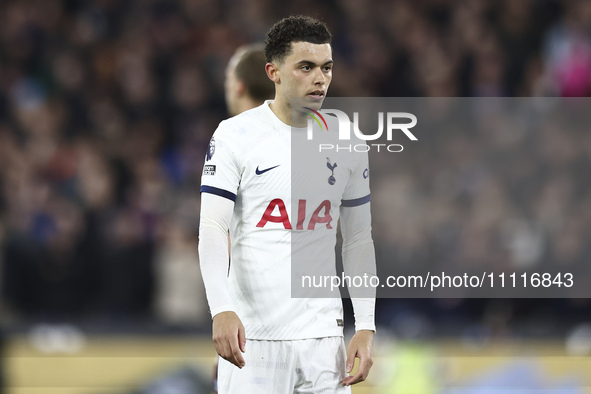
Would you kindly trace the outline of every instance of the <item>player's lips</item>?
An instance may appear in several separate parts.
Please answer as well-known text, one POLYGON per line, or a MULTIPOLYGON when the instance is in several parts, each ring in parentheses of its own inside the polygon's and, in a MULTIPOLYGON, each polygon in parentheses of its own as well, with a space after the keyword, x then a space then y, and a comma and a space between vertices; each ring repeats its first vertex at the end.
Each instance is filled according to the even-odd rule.
POLYGON ((318 99, 323 98, 325 94, 323 90, 316 90, 311 92, 306 96, 311 97, 318 99))

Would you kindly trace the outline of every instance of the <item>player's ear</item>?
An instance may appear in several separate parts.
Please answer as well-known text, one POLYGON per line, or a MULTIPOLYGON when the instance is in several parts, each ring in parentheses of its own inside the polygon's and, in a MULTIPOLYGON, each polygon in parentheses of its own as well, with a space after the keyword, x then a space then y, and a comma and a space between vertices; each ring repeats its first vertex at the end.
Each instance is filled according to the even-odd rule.
POLYGON ((278 66, 274 63, 270 62, 266 64, 265 69, 266 72, 269 79, 275 83, 279 83, 280 81, 280 72, 278 66))

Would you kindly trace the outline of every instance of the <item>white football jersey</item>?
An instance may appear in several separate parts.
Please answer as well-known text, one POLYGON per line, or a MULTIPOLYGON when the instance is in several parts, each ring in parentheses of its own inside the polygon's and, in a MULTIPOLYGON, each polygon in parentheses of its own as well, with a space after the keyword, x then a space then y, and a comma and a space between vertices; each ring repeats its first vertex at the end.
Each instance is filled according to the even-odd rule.
MULTIPOLYGON (((276 340, 289 340, 337 336, 342 336, 342 303, 340 298, 291 298, 292 257, 294 253, 312 259, 323 267, 319 272, 334 272, 336 233, 340 207, 360 205, 369 202, 368 162, 366 153, 350 152, 346 150, 325 152, 292 160, 292 154, 301 155, 299 151, 292 152, 292 128, 281 121, 271 110, 268 101, 262 105, 220 123, 211 140, 203 170, 201 192, 214 194, 236 201, 230 227, 231 259, 228 279, 233 305, 244 325, 247 339, 276 340)), ((295 130, 305 139, 305 129, 295 130)), ((329 134, 317 134, 319 139, 326 138, 329 134)))

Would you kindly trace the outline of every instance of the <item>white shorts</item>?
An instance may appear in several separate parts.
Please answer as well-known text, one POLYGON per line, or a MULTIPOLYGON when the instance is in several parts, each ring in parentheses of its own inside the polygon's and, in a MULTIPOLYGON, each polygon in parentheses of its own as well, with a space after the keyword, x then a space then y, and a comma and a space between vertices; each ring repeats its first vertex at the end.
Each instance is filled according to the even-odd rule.
POLYGON ((351 393, 351 388, 342 385, 342 381, 346 375, 346 350, 343 337, 329 337, 325 338, 277 341, 247 340, 246 351, 243 355, 246 365, 241 369, 220 357, 218 367, 218 394, 295 394, 312 393, 316 394, 341 393, 351 393))

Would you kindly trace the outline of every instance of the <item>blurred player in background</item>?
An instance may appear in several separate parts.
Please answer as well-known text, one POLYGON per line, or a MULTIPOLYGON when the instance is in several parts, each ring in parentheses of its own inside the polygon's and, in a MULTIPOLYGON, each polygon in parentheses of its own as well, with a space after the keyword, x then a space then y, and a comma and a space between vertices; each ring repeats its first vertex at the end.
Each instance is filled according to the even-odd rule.
POLYGON ((274 95, 274 83, 269 79, 264 71, 266 63, 263 44, 252 44, 243 46, 238 48, 230 60, 226 69, 225 90, 225 97, 229 115, 234 116, 260 105, 267 99, 271 99, 274 95))
MULTIPOLYGON (((212 138, 206 158, 202 180, 202 198, 199 251, 202 272, 213 321, 213 338, 219 358, 219 393, 350 393, 350 385, 365 380, 372 364, 375 298, 353 299, 356 332, 346 350, 343 338, 342 305, 340 299, 312 298, 290 298, 291 225, 285 216, 291 203, 290 141, 291 129, 291 97, 301 97, 320 107, 332 78, 331 35, 323 22, 307 17, 290 17, 280 21, 268 32, 265 49, 267 76, 275 83, 275 99, 221 123, 212 138), (232 265, 228 266, 228 229, 232 240, 232 265), (357 373, 349 377, 356 357, 361 360, 357 373)), ((340 215, 343 237, 343 264, 346 272, 360 260, 375 267, 375 256, 371 234, 368 178, 362 175, 367 168, 367 155, 358 159, 340 163, 337 173, 341 182, 326 195, 330 213, 326 212, 324 218, 330 217, 337 223, 340 215)), ((334 257, 334 240, 337 232, 329 223, 314 230, 334 239, 332 243, 320 243, 318 255, 334 257)), ((313 221, 316 214, 309 213, 305 220, 313 221)))

